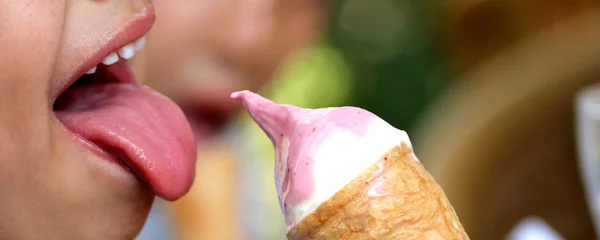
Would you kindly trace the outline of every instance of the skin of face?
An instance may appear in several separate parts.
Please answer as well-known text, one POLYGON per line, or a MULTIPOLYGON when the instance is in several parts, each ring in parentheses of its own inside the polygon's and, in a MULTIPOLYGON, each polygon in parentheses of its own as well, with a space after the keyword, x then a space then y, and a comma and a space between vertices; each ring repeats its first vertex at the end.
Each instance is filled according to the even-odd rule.
POLYGON ((80 63, 96 49, 105 44, 106 37, 125 25, 150 4, 148 0, 0 0, 0 55, 3 59, 0 63, 0 188, 0 239, 133 239, 143 226, 153 199, 153 194, 131 174, 120 174, 119 166, 108 163, 82 147, 82 143, 74 140, 57 119, 52 110, 53 102, 80 63))
MULTIPOLYGON (((109 163, 84 148, 59 122, 53 112, 53 103, 67 85, 75 70, 92 54, 104 45, 109 37, 130 22, 151 3, 147 0, 9 0, 0 2, 0 55, 5 60, 0 62, 0 163, 0 217, 0 239, 133 239, 143 226, 153 199, 153 194, 131 174, 124 173, 120 167, 109 163)), ((172 79, 183 82, 200 77, 201 83, 193 83, 194 94, 183 94, 212 99, 212 93, 222 93, 225 98, 230 91, 245 87, 253 89, 262 84, 288 49, 306 40, 293 35, 298 31, 310 31, 315 18, 292 14, 288 8, 285 24, 275 21, 285 15, 274 17, 273 1, 252 2, 244 1, 221 2, 214 0, 201 2, 210 8, 193 19, 195 14, 179 5, 169 6, 164 0, 158 8, 170 23, 197 22, 193 27, 212 30, 198 38, 199 33, 180 28, 165 29, 173 24, 158 24, 167 35, 154 41, 157 49, 169 45, 179 46, 154 51, 158 57, 169 56, 173 63, 155 60, 147 65, 176 70, 184 77, 158 74, 150 80, 156 82, 160 79, 172 79), (257 66, 252 59, 271 49, 275 49, 265 56, 266 67, 257 66), (285 46, 274 47, 268 39, 281 36, 290 41, 281 41, 285 46), (223 21, 222 29, 208 28, 214 21, 223 21), (216 66, 224 71, 199 71, 216 66), (249 23, 264 27, 253 28, 244 27, 249 23), (250 12, 237 18, 230 18, 242 12, 250 12), (201 62, 201 68, 189 67, 201 62), (265 15, 261 10, 268 10, 272 13, 265 15), (242 69, 228 72, 229 68, 242 69), (225 84, 211 84, 218 81, 225 84)), ((179 84, 184 89, 191 85, 179 84)))

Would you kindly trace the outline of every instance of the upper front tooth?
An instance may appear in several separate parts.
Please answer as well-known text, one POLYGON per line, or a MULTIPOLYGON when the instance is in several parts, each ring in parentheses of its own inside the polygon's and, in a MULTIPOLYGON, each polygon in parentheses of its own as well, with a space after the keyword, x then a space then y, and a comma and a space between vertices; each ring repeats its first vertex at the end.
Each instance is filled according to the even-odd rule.
POLYGON ((96 72, 97 68, 97 66, 96 66, 92 68, 85 73, 87 74, 92 74, 96 72))
POLYGON ((122 57, 124 59, 129 59, 135 55, 135 48, 133 44, 130 44, 125 46, 118 51, 118 55, 122 57))
POLYGON ((139 51, 143 49, 145 47, 146 43, 146 39, 147 38, 143 37, 139 39, 134 42, 134 45, 135 51, 139 51))
POLYGON ((119 59, 119 57, 116 52, 113 52, 103 59, 102 62, 105 65, 110 65, 116 63, 119 59))

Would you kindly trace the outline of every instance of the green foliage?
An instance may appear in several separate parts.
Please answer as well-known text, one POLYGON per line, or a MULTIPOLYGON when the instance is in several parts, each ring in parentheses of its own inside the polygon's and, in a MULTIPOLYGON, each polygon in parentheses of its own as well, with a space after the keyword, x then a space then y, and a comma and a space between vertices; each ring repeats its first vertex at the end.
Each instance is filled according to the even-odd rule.
POLYGON ((331 44, 342 52, 351 65, 352 70, 355 74, 356 87, 352 93, 351 104, 370 110, 397 127, 404 129, 410 129, 424 109, 448 83, 450 76, 446 70, 445 60, 439 46, 434 23, 430 20, 432 11, 424 6, 428 1, 413 0, 336 0, 331 3, 331 13, 329 17, 329 26, 327 37, 331 44))

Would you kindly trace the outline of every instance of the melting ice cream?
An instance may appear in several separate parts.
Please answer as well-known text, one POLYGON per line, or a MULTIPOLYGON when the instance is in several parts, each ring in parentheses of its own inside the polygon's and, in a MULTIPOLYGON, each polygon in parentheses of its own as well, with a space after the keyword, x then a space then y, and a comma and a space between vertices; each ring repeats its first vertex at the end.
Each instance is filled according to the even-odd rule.
POLYGON ((353 179, 378 160, 385 153, 390 149, 403 143, 412 148, 408 135, 403 131, 397 129, 369 111, 354 107, 346 107, 315 109, 306 109, 293 106, 275 103, 256 94, 248 91, 232 93, 231 98, 241 100, 252 117, 264 131, 273 143, 276 152, 275 177, 277 192, 288 230, 292 228, 320 205, 329 199, 353 179))

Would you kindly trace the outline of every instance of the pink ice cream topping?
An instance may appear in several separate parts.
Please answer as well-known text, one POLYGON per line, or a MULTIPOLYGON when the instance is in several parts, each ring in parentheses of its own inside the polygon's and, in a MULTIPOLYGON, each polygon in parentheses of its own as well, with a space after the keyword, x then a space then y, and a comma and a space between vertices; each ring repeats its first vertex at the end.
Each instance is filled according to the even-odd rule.
MULTIPOLYGON (((286 220, 288 227, 295 225, 294 219, 291 215, 291 208, 307 200, 315 193, 315 179, 313 175, 313 167, 315 163, 314 155, 319 146, 329 135, 334 129, 340 129, 360 136, 364 134, 370 122, 379 118, 371 112, 355 107, 347 107, 312 109, 306 109, 284 104, 278 104, 249 91, 234 92, 231 97, 242 101, 251 116, 264 131, 273 143, 276 155, 275 172, 275 181, 280 204, 286 220)), ((334 169, 331 176, 335 177, 334 169)))

